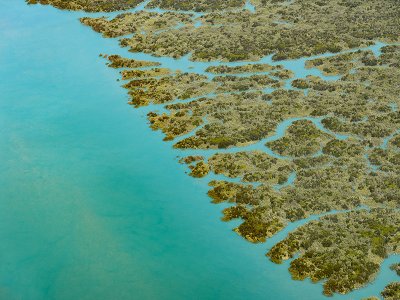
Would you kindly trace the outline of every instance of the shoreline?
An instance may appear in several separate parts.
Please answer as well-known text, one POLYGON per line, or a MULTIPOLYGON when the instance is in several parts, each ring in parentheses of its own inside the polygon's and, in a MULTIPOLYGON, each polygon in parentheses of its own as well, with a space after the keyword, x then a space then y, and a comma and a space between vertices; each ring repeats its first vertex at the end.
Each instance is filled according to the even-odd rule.
MULTIPOLYGON (((136 55, 134 54, 130 57, 134 57, 138 59, 142 59, 145 55, 144 56, 140 54, 136 55)), ((232 151, 239 150, 240 148, 240 151, 246 151, 246 149, 240 147, 234 150, 228 150, 229 152, 232 151)), ((190 151, 197 152, 201 152, 203 151, 208 152, 208 150, 199 150, 201 151, 195 150, 189 150, 190 153, 190 151)), ((220 153, 220 152, 224 153, 224 150, 218 149, 220 150, 216 150, 215 153, 220 153)), ((300 62, 305 63, 306 60, 311 60, 307 58, 308 59, 301 59, 298 61, 302 61, 300 62)), ((304 78, 304 73, 303 73, 305 69, 300 71, 299 71, 303 76, 304 78)), ((325 56, 321 56, 323 55, 316 57, 317 58, 325 57, 329 57, 329 55, 325 56)), ((297 77, 295 74, 295 76, 293 79, 301 78, 302 77, 297 77)), ((295 65, 296 65, 296 61, 290 61, 295 65)), ((319 72, 320 77, 324 79, 324 77, 319 72)), ((340 53, 338 54, 332 54, 332 56, 336 56, 340 54, 340 53)), ((312 73, 311 69, 309 69, 308 72, 312 73)), ((191 64, 195 64, 197 63, 191 62, 189 63, 191 64)), ((196 130, 198 130, 198 128, 192 130, 192 132, 196 130)), ((262 60, 260 61, 257 61, 257 64, 258 63, 262 61, 265 62, 262 60)), ((160 67, 164 67, 163 63, 160 67)), ((378 49, 385 46, 381 45, 379 45, 382 46, 378 49)), ((279 61, 278 64, 283 62, 279 61)), ((248 63, 246 62, 241 62, 244 63, 248 63)), ((155 60, 158 58, 154 58, 155 60)), ((240 65, 239 63, 236 65, 240 65)), ((259 143, 263 143, 262 141, 259 143)), ((282 136, 284 133, 283 131, 282 136)), ((343 52, 346 53, 348 53, 347 52, 343 52)), ((221 64, 223 64, 222 61, 221 64)), ((197 70, 196 67, 195 70, 197 70)), ((314 70, 313 68, 314 72, 316 69, 314 70)), ((249 149, 251 147, 250 145, 249 149)), ((172 60, 171 63, 173 62, 172 60)), ((290 70, 289 67, 288 69, 290 70)), ((377 48, 373 48, 375 49, 377 48)), ((374 50, 376 51, 378 50, 374 50)), ((351 51, 347 51, 349 52, 351 51)), ((160 60, 162 60, 161 58, 160 60)), ((183 64, 185 64, 184 62, 183 64)), ((206 63, 205 65, 207 65, 206 63)), ((210 66, 209 64, 208 66, 210 66)), ((285 64, 284 65, 285 67, 285 64)))

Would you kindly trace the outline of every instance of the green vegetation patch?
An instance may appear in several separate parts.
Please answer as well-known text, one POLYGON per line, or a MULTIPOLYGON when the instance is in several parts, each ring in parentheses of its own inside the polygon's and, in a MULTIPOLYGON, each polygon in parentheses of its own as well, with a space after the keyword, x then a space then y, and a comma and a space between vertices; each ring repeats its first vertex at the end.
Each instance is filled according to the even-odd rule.
MULTIPOLYGON (((324 53, 336 53, 348 49, 355 49, 373 44, 377 40, 390 43, 399 42, 400 10, 397 0, 342 1, 342 0, 327 1, 297 0, 284 5, 280 2, 272 1, 265 5, 258 5, 255 14, 248 11, 210 13, 202 17, 202 27, 188 26, 178 29, 172 28, 158 34, 150 35, 138 34, 125 40, 123 45, 130 47, 133 52, 144 52, 175 57, 180 57, 192 53, 192 59, 200 61, 221 60, 227 61, 256 60, 268 55, 274 55, 273 60, 280 60, 307 57, 324 53), (296 24, 290 27, 286 24, 296 24)), ((191 5, 184 9, 195 9, 194 5, 201 2, 186 1, 191 5)), ((212 3, 231 3, 231 1, 212 1, 212 3)), ((167 1, 176 5, 181 1, 167 1)))
POLYGON ((132 59, 124 58, 118 55, 111 55, 109 56, 105 55, 105 56, 109 61, 110 62, 108 65, 109 67, 117 69, 120 68, 137 68, 146 67, 159 66, 162 64, 155 62, 147 61, 143 61, 132 59))
POLYGON ((245 3, 245 0, 199 0, 195 1, 187 0, 152 0, 148 5, 149 8, 154 8, 158 7, 162 9, 175 10, 187 11, 206 12, 223 10, 243 7, 245 3))
POLYGON ((289 162, 276 159, 261 151, 254 151, 250 152, 224 153, 215 154, 207 161, 212 171, 217 174, 222 174, 228 177, 233 178, 241 177, 244 182, 263 182, 273 184, 281 184, 286 181, 293 170, 293 165, 289 162))
POLYGON ((105 17, 95 18, 85 17, 80 19, 81 23, 90 27, 95 31, 100 33, 105 37, 111 38, 120 37, 129 34, 141 33, 142 34, 156 34, 161 31, 166 30, 181 25, 188 25, 192 23, 190 15, 174 13, 172 12, 160 13, 141 11, 133 13, 125 13, 119 15, 113 19, 109 20, 105 17))
POLYGON ((266 144, 270 148, 281 155, 295 157, 306 156, 310 155, 315 154, 325 146, 332 136, 323 132, 317 128, 313 122, 308 120, 300 120, 292 123, 288 128, 285 136, 277 140, 270 142, 266 144))
MULTIPOLYGON (((370 211, 360 211, 338 214, 324 217, 319 220, 308 223, 289 234, 287 238, 273 247, 267 254, 273 261, 279 263, 292 257, 299 253, 299 257, 290 262, 290 271, 294 279, 302 280, 308 277, 314 282, 324 280, 324 294, 331 295, 336 292, 343 294, 365 285, 377 274, 381 262, 389 255, 395 253, 400 236, 400 216, 395 210, 379 209, 374 209, 370 211)), ((390 291, 398 293, 399 289, 396 287, 390 291)))
POLYGON ((400 277, 400 263, 395 263, 397 264, 392 264, 390 267, 390 269, 396 272, 398 276, 399 275, 400 277))
POLYGON ((382 292, 381 295, 383 296, 384 300, 396 300, 400 299, 400 282, 394 282, 392 283, 391 283, 387 286, 385 288, 382 292))
POLYGON ((126 10, 135 7, 144 0, 25 0, 29 4, 34 4, 51 5, 55 7, 60 9, 73 10, 83 10, 87 12, 109 12, 122 10, 126 10))

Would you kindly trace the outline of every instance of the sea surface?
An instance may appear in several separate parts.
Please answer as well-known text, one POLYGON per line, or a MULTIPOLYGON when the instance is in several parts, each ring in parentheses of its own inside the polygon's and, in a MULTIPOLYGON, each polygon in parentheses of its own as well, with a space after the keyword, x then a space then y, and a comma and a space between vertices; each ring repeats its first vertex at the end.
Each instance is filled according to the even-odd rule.
MULTIPOLYGON (((47 6, 27 6, 23 0, 0 0, 0 300, 77 299, 81 300, 136 299, 236 299, 311 300, 324 299, 321 285, 291 280, 287 262, 282 265, 272 264, 264 255, 273 243, 252 245, 231 231, 237 222, 224 223, 220 221, 222 205, 211 205, 207 194, 207 180, 195 180, 185 174, 186 168, 177 162, 178 153, 167 143, 162 142, 162 134, 149 130, 144 110, 136 110, 127 105, 128 98, 118 79, 118 72, 107 68, 99 53, 126 55, 126 50, 119 48, 116 40, 106 39, 78 22, 83 13, 61 11, 47 6)), ((378 294, 387 283, 397 278, 387 267, 400 258, 394 256, 386 260, 376 282, 363 289, 334 299, 355 299, 378 294)), ((192 65, 188 60, 176 61, 165 59, 166 63, 179 69, 192 65)), ((291 225, 274 238, 276 242, 305 221, 291 225)), ((288 62, 294 68, 302 63, 288 62)))

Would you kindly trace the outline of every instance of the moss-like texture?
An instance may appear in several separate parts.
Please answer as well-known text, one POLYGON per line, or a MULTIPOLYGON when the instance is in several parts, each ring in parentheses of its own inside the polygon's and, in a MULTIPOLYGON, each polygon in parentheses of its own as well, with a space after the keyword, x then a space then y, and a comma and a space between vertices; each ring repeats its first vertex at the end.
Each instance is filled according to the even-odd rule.
MULTIPOLYGON (((240 146, 255 142, 272 135, 277 125, 287 118, 312 116, 322 118, 322 123, 327 131, 322 132, 309 123, 299 136, 294 136, 291 132, 295 127, 289 129, 287 137, 267 144, 282 155, 297 156, 313 154, 322 149, 331 153, 345 151, 342 147, 343 141, 330 142, 329 131, 358 139, 362 146, 376 147, 382 143, 384 137, 393 136, 388 142, 390 148, 399 149, 399 140, 397 132, 399 121, 398 112, 391 107, 399 105, 399 90, 400 72, 395 63, 400 48, 390 46, 382 48, 383 56, 376 59, 378 64, 372 66, 366 65, 363 59, 368 52, 358 52, 352 56, 346 56, 350 61, 343 58, 339 60, 352 65, 339 81, 327 81, 311 76, 293 81, 292 85, 297 88, 304 88, 308 90, 307 96, 300 91, 282 89, 285 79, 273 77, 269 74, 258 74, 241 76, 230 74, 254 70, 246 65, 242 68, 238 67, 212 67, 210 71, 223 73, 210 79, 206 76, 193 73, 174 74, 164 69, 153 71, 129 70, 123 72, 124 78, 135 77, 136 79, 126 84, 132 99, 131 103, 138 107, 152 103, 162 103, 199 97, 203 98, 182 104, 178 103, 166 106, 172 113, 162 117, 165 126, 154 128, 163 130, 170 140, 176 136, 172 127, 179 123, 179 135, 187 133, 207 120, 207 125, 196 131, 194 135, 187 138, 176 144, 176 148, 224 148, 232 146, 240 146), (262 93, 265 88, 276 89, 270 94, 262 93)), ((131 61, 119 57, 111 56, 113 61, 112 66, 118 65, 127 66, 131 61)), ((321 63, 332 61, 334 58, 320 58, 321 63)), ((146 63, 133 62, 139 66, 146 63)), ((281 73, 287 71, 280 68, 281 73)))
POLYGON ((381 293, 384 299, 385 300, 396 300, 400 299, 400 282, 394 282, 385 287, 385 288, 381 293))
POLYGON ((400 150, 400 134, 398 134, 394 136, 390 141, 390 145, 394 147, 399 150, 400 150))
POLYGON ((155 69, 145 70, 125 70, 121 71, 122 78, 123 80, 134 79, 144 78, 159 77, 169 75, 171 74, 170 70, 165 68, 153 68, 155 69))
POLYGON ((216 66, 209 67, 205 70, 208 72, 216 74, 236 74, 251 73, 268 72, 276 70, 282 70, 283 67, 279 65, 277 66, 272 66, 268 64, 245 64, 247 65, 233 66, 226 66, 228 65, 216 66))
POLYGON ((158 7, 162 9, 173 10, 187 11, 206 12, 213 11, 230 9, 239 8, 243 7, 245 3, 245 0, 199 0, 195 1, 187 0, 152 0, 148 5, 149 8, 153 8, 158 7))
POLYGON ((270 95, 265 95, 260 92, 251 92, 235 94, 227 94, 221 95, 211 98, 205 98, 195 101, 183 104, 174 104, 166 107, 173 113, 189 109, 192 113, 192 117, 207 118, 207 125, 196 131, 194 135, 184 139, 175 144, 175 148, 200 148, 204 149, 213 148, 226 148, 234 146, 243 146, 260 140, 273 134, 277 125, 286 118, 290 116, 290 109, 298 109, 299 114, 307 113, 302 111, 304 107, 299 103, 291 101, 298 93, 294 91, 285 91, 281 90, 273 94, 276 98, 276 106, 269 104, 270 95))
POLYGON ((85 17, 80 19, 81 23, 91 27, 97 32, 101 33, 104 37, 113 38, 123 36, 129 34, 154 34, 178 26, 188 25, 192 23, 190 15, 181 14, 169 12, 163 14, 152 12, 141 11, 134 13, 124 13, 113 19, 109 20, 106 17, 94 18, 85 17))
MULTIPOLYGON (((138 34, 124 41, 124 45, 130 47, 132 51, 139 52, 143 51, 161 55, 178 57, 191 53, 194 60, 223 60, 232 61, 257 59, 263 56, 274 54, 274 60, 281 60, 291 58, 297 58, 330 52, 339 52, 343 50, 360 47, 372 44, 375 39, 387 42, 399 42, 399 23, 400 7, 397 0, 341 1, 343 0, 327 1, 297 0, 289 3, 274 1, 264 1, 260 2, 255 13, 244 11, 228 13, 213 13, 202 17, 203 26, 197 27, 192 26, 176 29, 172 28, 156 35, 148 35, 138 34)), ((167 1, 176 5, 181 1, 167 1)), ((222 1, 213 1, 213 3, 222 3, 222 1)), ((192 4, 187 9, 194 9, 192 4)), ((186 3, 203 3, 198 1, 193 2, 186 3)), ((223 3, 232 3, 227 0, 223 3)))
POLYGON ((272 142, 268 142, 267 144, 271 149, 280 154, 286 156, 290 156, 294 157, 305 156, 315 154, 325 146, 332 138, 332 136, 317 129, 313 122, 306 120, 295 121, 287 130, 287 133, 284 137, 272 142))
POLYGON ((190 176, 197 178, 201 178, 207 175, 208 174, 210 169, 208 164, 205 163, 201 161, 196 164, 197 165, 191 166, 191 171, 190 176))
POLYGON ((161 64, 156 62, 146 61, 141 61, 133 59, 130 59, 124 58, 118 55, 111 55, 109 56, 105 55, 105 56, 109 61, 110 62, 108 65, 109 67, 117 69, 120 68, 138 68, 145 67, 160 66, 161 64))
POLYGON ((135 7, 144 0, 25 0, 29 4, 34 4, 51 5, 55 7, 60 9, 73 10, 83 10, 87 12, 109 12, 122 10, 126 10, 135 7))
POLYGON ((306 68, 316 68, 322 71, 324 75, 337 75, 344 74, 348 73, 358 66, 356 64, 360 61, 366 65, 373 66, 377 65, 377 60, 371 51, 363 51, 359 50, 359 51, 342 54, 334 56, 327 58, 321 58, 310 60, 306 62, 306 68))
POLYGON ((397 263, 390 266, 391 271, 392 270, 396 272, 399 277, 400 275, 400 263, 397 263))
POLYGON ((208 81, 206 76, 190 73, 179 73, 179 74, 157 78, 134 79, 123 86, 131 91, 129 93, 132 99, 131 104, 137 106, 143 106, 152 103, 160 104, 178 99, 182 100, 209 94, 217 87, 216 83, 208 81))
POLYGON ((268 155, 261 151, 254 151, 252 152, 244 152, 217 154, 214 155, 207 161, 214 173, 224 175, 231 178, 241 178, 245 182, 263 182, 273 184, 280 184, 286 181, 288 177, 295 167, 290 163, 286 161, 281 161, 268 155))
MULTIPOLYGON (((302 280, 308 277, 315 281, 326 280, 323 285, 325 295, 331 295, 335 292, 344 293, 367 284, 378 272, 380 262, 390 254, 394 253, 400 240, 400 215, 393 210, 376 209, 369 211, 352 212, 323 217, 321 220, 311 222, 289 234, 287 238, 275 246, 268 252, 268 256, 275 262, 279 263, 283 260, 291 258, 296 254, 301 254, 292 261, 289 269, 294 279, 302 280)), ((397 291, 393 291, 398 294, 399 290, 397 286, 397 291)))

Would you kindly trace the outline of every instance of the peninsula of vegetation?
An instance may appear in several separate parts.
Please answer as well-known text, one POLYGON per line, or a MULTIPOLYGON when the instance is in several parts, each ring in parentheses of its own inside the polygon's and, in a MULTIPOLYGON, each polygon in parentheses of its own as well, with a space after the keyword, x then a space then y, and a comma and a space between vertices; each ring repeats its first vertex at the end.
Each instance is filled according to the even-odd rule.
MULTIPOLYGON (((83 17, 81 22, 107 38, 115 38, 133 54, 144 53, 147 60, 105 54, 109 67, 119 69, 130 98, 129 102, 135 107, 147 107, 149 125, 155 130, 161 130, 182 157, 181 163, 188 165, 191 176, 209 178, 209 195, 214 203, 228 202, 231 206, 223 210, 223 220, 241 219, 242 223, 233 230, 252 243, 264 242, 293 222, 320 215, 318 219, 300 226, 272 247, 265 255, 275 263, 291 260, 289 270, 294 280, 310 279, 314 282, 323 282, 324 295, 344 294, 364 286, 374 280, 384 259, 400 252, 400 84, 400 6, 398 0, 299 0, 293 1, 273 0, 231 1, 211 0, 192 1, 184 0, 112 0, 27 0, 31 4, 49 4, 58 8, 91 12, 129 10, 114 17, 83 17), (189 57, 191 64, 200 68, 179 70, 164 66, 162 57, 180 60, 189 57), (141 4, 144 9, 128 11, 141 4), (248 9, 249 2, 255 9, 248 9)), ((382 293, 383 299, 399 299, 399 281, 388 285, 382 293)), ((396 264, 392 269, 400 272, 396 264)))

